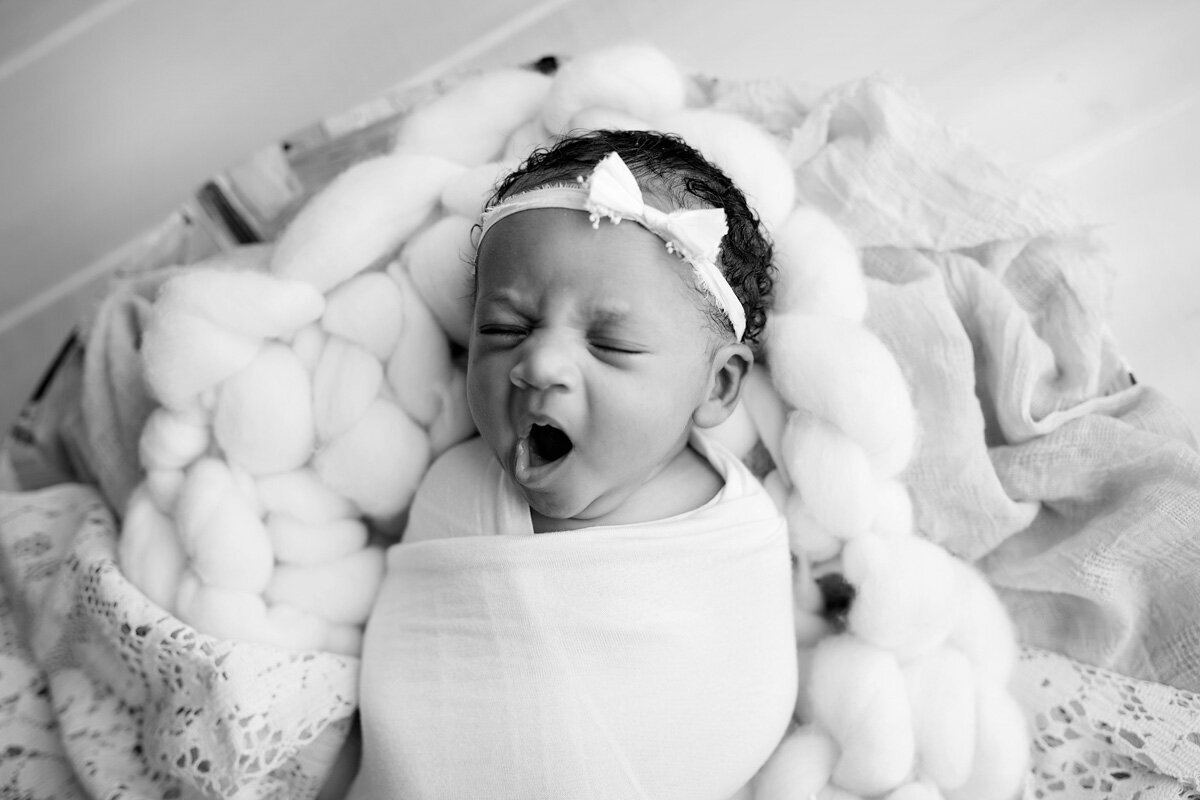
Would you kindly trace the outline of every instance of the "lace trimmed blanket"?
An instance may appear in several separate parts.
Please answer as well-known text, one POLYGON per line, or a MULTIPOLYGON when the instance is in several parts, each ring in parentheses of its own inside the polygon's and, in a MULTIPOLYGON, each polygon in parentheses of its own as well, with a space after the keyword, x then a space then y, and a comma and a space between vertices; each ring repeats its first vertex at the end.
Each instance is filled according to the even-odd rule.
POLYGON ((117 530, 112 516, 96 489, 78 484, 65 484, 36 493, 0 492, 0 562, 3 590, 0 612, 0 796, 30 798, 178 798, 209 797, 299 798, 316 796, 345 738, 357 703, 357 659, 325 653, 294 654, 259 645, 218 640, 200 634, 165 614, 124 578, 115 562, 117 530))

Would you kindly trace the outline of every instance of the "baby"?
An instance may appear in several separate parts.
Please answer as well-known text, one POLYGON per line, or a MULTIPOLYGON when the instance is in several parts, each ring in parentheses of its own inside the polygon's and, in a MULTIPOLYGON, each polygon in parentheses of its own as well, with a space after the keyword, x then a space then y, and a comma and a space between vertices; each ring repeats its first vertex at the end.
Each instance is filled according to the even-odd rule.
POLYGON ((535 155, 502 182, 479 223, 474 313, 467 367, 469 406, 481 435, 449 451, 432 466, 413 503, 404 540, 389 551, 389 573, 366 631, 361 684, 363 763, 351 797, 456 798, 726 799, 741 789, 771 753, 791 720, 797 687, 789 554, 784 523, 765 491, 734 456, 701 433, 727 420, 738 401, 764 321, 772 283, 771 248, 744 196, 722 172, 677 138, 644 131, 605 131, 569 138, 535 155))

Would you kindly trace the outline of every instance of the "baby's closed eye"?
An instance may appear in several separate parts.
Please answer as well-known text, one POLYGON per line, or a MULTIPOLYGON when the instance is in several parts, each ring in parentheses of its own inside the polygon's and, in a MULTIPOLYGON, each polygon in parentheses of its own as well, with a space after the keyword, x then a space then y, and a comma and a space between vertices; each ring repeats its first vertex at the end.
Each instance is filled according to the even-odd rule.
POLYGON ((592 336, 588 341, 591 348, 605 354, 616 357, 635 356, 647 352, 647 348, 637 343, 626 340, 592 336))
POLYGON ((485 323, 478 326, 477 331, 479 335, 493 338, 499 340, 513 340, 525 337, 530 332, 527 326, 509 323, 485 323))

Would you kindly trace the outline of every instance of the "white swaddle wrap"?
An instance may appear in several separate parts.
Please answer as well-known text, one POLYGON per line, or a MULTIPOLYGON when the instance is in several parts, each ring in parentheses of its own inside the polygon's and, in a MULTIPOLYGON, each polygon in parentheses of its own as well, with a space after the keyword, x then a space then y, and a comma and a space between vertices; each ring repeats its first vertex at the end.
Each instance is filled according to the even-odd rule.
POLYGON ((797 687, 790 562, 784 523, 763 488, 730 453, 697 437, 695 445, 725 477, 725 487, 712 501, 692 512, 656 522, 533 536, 529 513, 482 440, 475 439, 450 451, 432 467, 414 503, 405 542, 389 550, 388 576, 367 628, 361 684, 365 755, 353 796, 451 800, 455 798, 725 800, 750 779, 782 738, 792 714, 797 687))

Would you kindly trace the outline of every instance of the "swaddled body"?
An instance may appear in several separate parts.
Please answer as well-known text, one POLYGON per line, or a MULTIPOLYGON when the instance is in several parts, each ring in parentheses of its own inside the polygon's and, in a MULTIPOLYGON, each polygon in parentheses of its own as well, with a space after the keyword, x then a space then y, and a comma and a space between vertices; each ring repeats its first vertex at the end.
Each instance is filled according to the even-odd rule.
POLYGON ((389 575, 366 632, 361 700, 365 754, 354 797, 455 798, 709 798, 723 800, 747 782, 779 742, 790 719, 797 687, 789 554, 783 521, 764 490, 735 458, 697 433, 725 421, 737 403, 770 290, 770 248, 740 192, 719 171, 678 140, 644 132, 602 133, 565 141, 532 159, 502 184, 482 221, 468 370, 468 396, 481 438, 449 452, 430 470, 413 506, 404 541, 389 553, 389 575))
POLYGON ((362 691, 365 757, 357 788, 364 796, 428 798, 666 798, 725 800, 745 783, 775 748, 791 717, 797 683, 790 603, 791 581, 785 527, 763 489, 731 454, 698 438, 695 445, 726 478, 718 495, 700 508, 663 520, 534 536, 528 507, 483 442, 475 438, 436 462, 414 504, 407 535, 415 541, 391 549, 387 581, 372 616, 364 656, 362 691))

